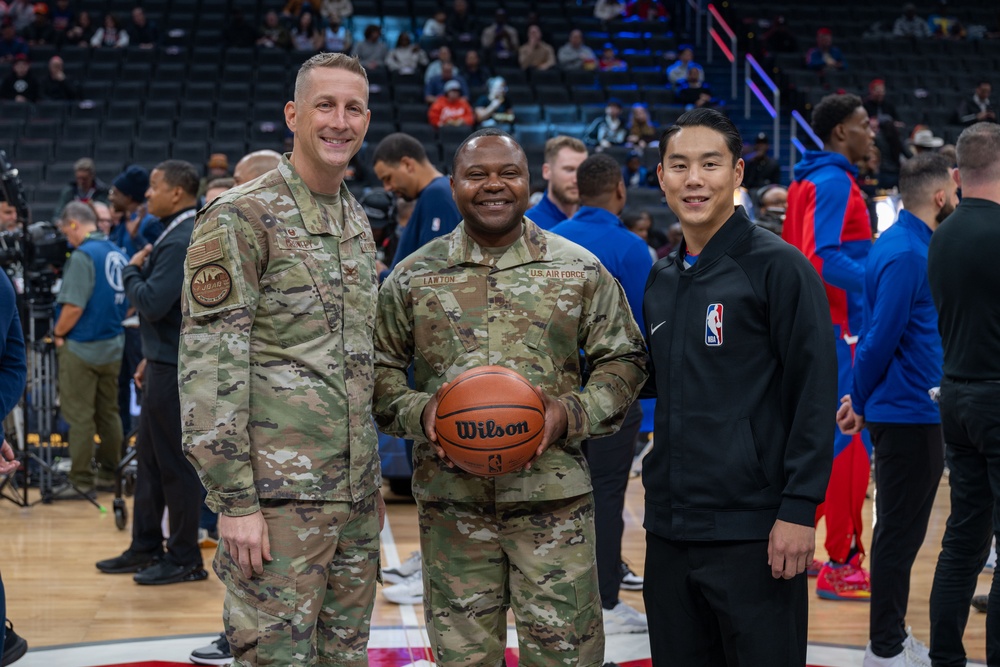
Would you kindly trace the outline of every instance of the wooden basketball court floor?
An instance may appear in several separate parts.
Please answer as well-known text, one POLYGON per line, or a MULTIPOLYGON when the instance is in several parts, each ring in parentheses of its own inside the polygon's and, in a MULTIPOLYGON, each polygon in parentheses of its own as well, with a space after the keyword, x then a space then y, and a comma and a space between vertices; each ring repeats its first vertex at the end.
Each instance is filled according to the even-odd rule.
MULTIPOLYGON (((104 575, 94 568, 95 561, 116 555, 128 547, 130 532, 117 530, 111 508, 112 494, 98 495, 106 513, 83 501, 60 501, 24 509, 0 500, 0 565, 7 598, 7 613, 18 633, 27 638, 32 648, 79 643, 213 633, 221 630, 221 605, 225 588, 212 573, 207 581, 158 587, 138 586, 126 575, 104 575)), ((868 603, 824 601, 815 597, 811 583, 809 619, 809 642, 863 648, 868 640, 868 603)), ((928 602, 935 563, 948 512, 948 480, 942 479, 928 531, 914 567, 907 622, 918 639, 928 640, 928 602)), ((386 491, 390 529, 383 534, 383 565, 392 565, 407 557, 418 545, 415 505, 386 491)), ((625 517, 626 527, 623 555, 638 573, 644 572, 643 491, 640 480, 633 479, 629 486, 625 517)), ((371 625, 381 627, 413 626, 422 623, 422 609, 388 603, 379 591, 371 625)), ((965 644, 971 660, 985 661, 985 615, 971 610, 965 644)), ((621 599, 642 610, 641 593, 623 592, 621 599)), ((865 545, 870 545, 871 501, 865 507, 865 545)), ((977 592, 988 592, 991 575, 981 574, 977 592)), ((822 524, 817 536, 818 557, 822 558, 822 524)), ((211 551, 203 552, 209 567, 211 551)))

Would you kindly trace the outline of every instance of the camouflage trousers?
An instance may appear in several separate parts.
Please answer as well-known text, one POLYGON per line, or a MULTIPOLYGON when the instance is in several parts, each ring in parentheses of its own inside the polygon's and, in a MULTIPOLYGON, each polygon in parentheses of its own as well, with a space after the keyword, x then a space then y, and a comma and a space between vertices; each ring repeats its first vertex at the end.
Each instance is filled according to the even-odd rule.
POLYGON ((246 667, 283 667, 306 665, 346 667, 368 667, 367 649, 376 583, 379 577, 380 547, 375 493, 356 503, 284 501, 261 501, 261 509, 268 527, 272 561, 265 563, 265 573, 246 579, 221 542, 214 563, 215 571, 227 588, 223 618, 235 665, 246 667))
POLYGON ((603 664, 604 636, 596 567, 593 498, 588 494, 574 498, 539 502, 507 503, 461 503, 418 500, 423 570, 425 622, 438 667, 474 665, 492 667, 504 665, 508 608, 513 608, 519 643, 521 667, 599 667, 603 664))

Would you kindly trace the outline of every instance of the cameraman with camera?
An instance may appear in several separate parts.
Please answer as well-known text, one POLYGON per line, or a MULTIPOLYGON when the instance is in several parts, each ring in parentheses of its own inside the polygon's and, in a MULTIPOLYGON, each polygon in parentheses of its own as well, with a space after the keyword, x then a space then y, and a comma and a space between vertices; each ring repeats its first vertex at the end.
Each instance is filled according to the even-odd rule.
POLYGON ((91 205, 75 201, 67 204, 60 217, 59 227, 74 250, 65 268, 57 302, 61 306, 53 330, 59 363, 60 404, 63 416, 69 424, 69 448, 72 464, 68 484, 53 491, 54 499, 92 498, 97 486, 112 484, 121 453, 123 434, 118 405, 118 379, 124 345, 123 321, 126 305, 121 269, 129 263, 124 254, 97 229, 97 217, 91 205), (96 456, 98 467, 96 482, 91 466, 95 433, 101 437, 96 456))

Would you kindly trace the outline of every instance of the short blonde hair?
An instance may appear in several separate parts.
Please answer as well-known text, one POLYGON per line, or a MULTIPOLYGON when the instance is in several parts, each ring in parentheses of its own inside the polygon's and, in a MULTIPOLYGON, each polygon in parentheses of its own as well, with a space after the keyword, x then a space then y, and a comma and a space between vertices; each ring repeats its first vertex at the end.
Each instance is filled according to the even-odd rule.
POLYGON ((558 135, 547 140, 544 147, 544 161, 552 165, 560 151, 564 148, 568 148, 574 152, 588 154, 587 148, 583 142, 576 138, 564 135, 558 135))
POLYGON ((339 53, 321 53, 311 57, 301 65, 296 77, 294 92, 295 101, 298 101, 304 89, 307 74, 314 69, 321 68, 342 69, 358 75, 365 80, 366 97, 365 102, 367 106, 368 99, 368 79, 367 74, 358 57, 339 53))

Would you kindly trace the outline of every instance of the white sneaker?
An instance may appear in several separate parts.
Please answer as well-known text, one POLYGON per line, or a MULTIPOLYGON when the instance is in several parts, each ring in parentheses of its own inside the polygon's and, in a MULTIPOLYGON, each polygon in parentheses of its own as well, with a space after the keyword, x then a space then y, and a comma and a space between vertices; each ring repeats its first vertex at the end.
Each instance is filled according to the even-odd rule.
POLYGON ((613 609, 603 609, 605 635, 618 634, 644 633, 648 632, 647 616, 625 603, 620 601, 613 609))
POLYGON ((913 637, 908 627, 907 636, 903 643, 903 650, 900 654, 888 658, 877 656, 872 652, 871 643, 866 646, 863 667, 931 667, 928 647, 913 637))
POLYGON ((628 564, 623 561, 620 565, 621 574, 620 589, 630 591, 642 591, 644 582, 643 578, 634 572, 628 564))
POLYGON ((404 579, 400 583, 384 588, 383 591, 384 597, 389 601, 393 603, 402 605, 407 604, 421 604, 423 595, 422 572, 419 568, 417 571, 404 579))
POLYGON ((421 571, 421 557, 419 551, 414 551, 408 558, 397 566, 392 568, 383 568, 382 573, 383 581, 392 584, 397 584, 401 583, 407 578, 416 572, 421 571))

